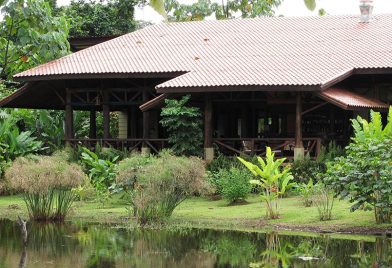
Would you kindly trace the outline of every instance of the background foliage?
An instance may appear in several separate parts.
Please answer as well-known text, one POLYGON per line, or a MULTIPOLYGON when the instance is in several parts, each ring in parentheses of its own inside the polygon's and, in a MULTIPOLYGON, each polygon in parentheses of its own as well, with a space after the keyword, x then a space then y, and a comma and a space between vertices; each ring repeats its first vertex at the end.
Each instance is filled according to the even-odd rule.
POLYGON ((4 16, 0 23, 0 47, 5 48, 0 50, 0 79, 10 79, 12 75, 37 65, 54 59, 69 53, 69 44, 67 39, 68 35, 69 25, 65 17, 53 15, 49 4, 43 0, 12 0, 6 2, 2 9, 4 16))
POLYGON ((141 1, 137 0, 111 0, 107 1, 101 0, 92 0, 88 1, 84 0, 76 0, 71 1, 70 5, 61 7, 56 10, 57 14, 67 17, 70 23, 70 37, 101 36, 108 36, 119 35, 131 32, 135 30, 137 26, 137 23, 134 19, 134 7, 141 1))
POLYGON ((161 114, 162 118, 160 122, 163 127, 165 128, 168 133, 168 138, 173 150, 176 155, 201 155, 201 148, 203 137, 201 126, 202 122, 199 108, 186 106, 190 99, 190 95, 186 95, 179 100, 171 99, 166 99, 165 102, 166 106, 162 109, 161 114))

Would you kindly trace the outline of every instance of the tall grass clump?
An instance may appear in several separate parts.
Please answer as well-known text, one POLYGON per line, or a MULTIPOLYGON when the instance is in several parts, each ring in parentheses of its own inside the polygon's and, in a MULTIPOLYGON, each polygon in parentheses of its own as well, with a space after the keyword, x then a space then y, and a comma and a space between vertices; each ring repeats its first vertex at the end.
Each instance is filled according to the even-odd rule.
POLYGON ((119 163, 117 179, 119 183, 133 187, 129 192, 132 202, 135 216, 141 225, 161 221, 171 216, 175 208, 183 201, 187 198, 195 194, 204 194, 208 189, 205 178, 205 164, 200 158, 194 157, 175 156, 167 152, 163 152, 159 155, 146 157, 140 156, 132 156, 136 159, 126 159, 119 163))
POLYGON ((85 175, 80 167, 75 164, 67 162, 63 153, 58 153, 52 156, 41 156, 21 157, 16 159, 6 171, 5 176, 7 182, 7 186, 11 189, 23 193, 23 198, 27 207, 30 219, 36 221, 63 221, 68 213, 75 198, 75 194, 70 190, 74 187, 81 185, 84 181, 85 175))

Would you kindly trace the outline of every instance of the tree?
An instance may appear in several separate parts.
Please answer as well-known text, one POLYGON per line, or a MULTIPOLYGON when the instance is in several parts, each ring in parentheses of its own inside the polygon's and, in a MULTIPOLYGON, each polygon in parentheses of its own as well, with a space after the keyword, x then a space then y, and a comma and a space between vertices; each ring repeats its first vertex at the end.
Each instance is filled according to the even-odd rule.
POLYGON ((333 163, 329 165, 327 175, 327 183, 333 186, 341 198, 348 198, 353 204, 350 210, 354 211, 360 208, 364 208, 373 207, 376 220, 377 223, 386 223, 391 222, 392 208, 392 125, 392 106, 389 111, 387 126, 383 127, 381 113, 371 111, 371 121, 369 122, 360 117, 351 121, 354 129, 354 136, 347 148, 346 156, 337 158, 333 163))
POLYGON ((53 15, 49 4, 43 0, 12 0, 4 3, 3 9, 4 18, 0 23, 0 47, 5 48, 0 50, 0 79, 10 79, 12 75, 40 64, 65 55, 69 52, 69 44, 67 40, 69 27, 68 21, 63 17, 53 15))
POLYGON ((186 95, 181 100, 169 99, 165 100, 166 105, 162 110, 161 114, 162 118, 160 122, 167 131, 169 135, 169 141, 175 154, 180 155, 199 155, 200 153, 202 142, 201 115, 199 108, 193 107, 187 107, 186 105, 190 99, 190 95, 186 95))
POLYGON ((278 0, 229 0, 225 3, 223 0, 221 4, 208 0, 199 0, 195 3, 190 5, 186 4, 181 4, 176 0, 165 0, 165 8, 167 15, 169 21, 193 21, 204 20, 205 18, 213 15, 217 19, 230 19, 239 17, 246 18, 252 18, 260 16, 270 16, 274 15, 274 9, 280 5, 282 1, 278 0))
POLYGON ((78 37, 83 36, 102 36, 119 35, 134 31, 137 27, 137 23, 134 19, 134 8, 139 2, 139 0, 111 0, 107 1, 101 0, 92 0, 88 1, 84 0, 73 0, 70 5, 58 9, 57 13, 64 15, 69 18, 71 23, 70 36, 78 37))

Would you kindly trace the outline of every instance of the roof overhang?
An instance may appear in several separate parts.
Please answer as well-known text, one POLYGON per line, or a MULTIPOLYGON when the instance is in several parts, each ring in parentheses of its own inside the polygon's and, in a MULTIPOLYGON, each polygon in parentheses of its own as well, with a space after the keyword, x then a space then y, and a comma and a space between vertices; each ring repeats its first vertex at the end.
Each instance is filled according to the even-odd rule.
POLYGON ((16 108, 39 109, 60 110, 64 109, 64 98, 62 97, 64 94, 64 89, 55 85, 51 85, 50 83, 36 82, 30 82, 25 84, 20 88, 12 94, 5 98, 0 101, 0 107, 5 108, 16 108))
POLYGON ((371 109, 376 110, 386 110, 390 107, 388 105, 376 99, 375 99, 360 95, 352 91, 347 90, 342 88, 333 87, 318 93, 318 96, 326 101, 343 109, 348 110, 367 110, 371 109))
POLYGON ((71 80, 76 79, 74 80, 85 79, 123 79, 154 78, 174 78, 181 75, 187 72, 168 72, 146 73, 140 72, 142 73, 90 73, 68 74, 57 74, 49 75, 25 76, 21 76, 17 75, 12 78, 18 82, 46 81, 61 80, 71 80))
POLYGON ((139 106, 139 109, 143 112, 145 112, 152 109, 161 107, 164 103, 167 98, 169 98, 174 95, 172 94, 164 94, 166 93, 162 94, 139 106))

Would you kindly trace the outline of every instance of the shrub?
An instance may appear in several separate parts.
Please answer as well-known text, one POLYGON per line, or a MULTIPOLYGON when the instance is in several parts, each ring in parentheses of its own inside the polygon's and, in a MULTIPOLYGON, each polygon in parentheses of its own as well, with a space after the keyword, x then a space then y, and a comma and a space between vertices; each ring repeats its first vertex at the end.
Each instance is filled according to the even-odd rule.
POLYGON ((307 183, 311 180, 316 183, 320 178, 319 174, 324 174, 327 169, 327 163, 334 160, 337 157, 344 155, 344 150, 333 141, 331 141, 327 147, 322 147, 321 151, 317 159, 314 160, 313 161, 309 155, 306 155, 304 159, 300 160, 297 160, 292 163, 291 169, 294 179, 297 183, 307 183))
POLYGON ((206 192, 208 188, 205 179, 205 168, 204 163, 201 159, 194 157, 189 158, 185 157, 174 156, 167 152, 163 152, 157 157, 152 157, 147 160, 139 157, 137 160, 125 160, 119 167, 119 172, 118 179, 122 179, 122 183, 134 185, 133 189, 130 194, 137 218, 140 224, 144 225, 150 222, 157 221, 170 217, 174 209, 183 201, 190 196, 197 193, 201 194, 206 192), (139 166, 140 160, 144 163, 139 166), (130 165, 133 161, 136 165, 130 165))
POLYGON ((303 203, 305 207, 310 207, 312 204, 312 200, 315 188, 314 190, 314 184, 312 179, 310 179, 308 183, 303 183, 297 184, 297 189, 299 193, 303 200, 303 203))
POLYGON ((228 171, 232 168, 241 169, 247 169, 234 157, 232 157, 226 156, 222 154, 218 154, 216 158, 207 165, 207 171, 208 179, 209 183, 213 186, 215 190, 215 194, 223 195, 222 194, 222 184, 220 181, 222 177, 220 173, 224 170, 228 171))
POLYGON ((392 208, 392 149, 392 106, 389 110, 387 126, 383 127, 381 114, 377 112, 371 111, 371 121, 369 122, 359 117, 351 121, 354 129, 354 136, 351 143, 346 148, 346 156, 340 157, 328 166, 328 183, 332 185, 341 198, 349 198, 350 202, 354 203, 351 209, 353 211, 368 204, 374 208, 374 213, 377 223, 387 223, 391 222, 392 208))
POLYGON ((115 179, 116 175, 115 170, 115 163, 118 157, 116 155, 112 160, 107 160, 99 158, 97 154, 91 151, 86 148, 82 148, 81 161, 87 172, 92 184, 96 190, 97 196, 99 201, 103 204, 107 201, 110 195, 109 188, 115 188, 115 179))
POLYGON ((252 173, 258 179, 249 181, 263 189, 261 196, 266 205, 266 217, 269 219, 275 219, 279 217, 278 204, 278 199, 285 193, 288 188, 292 186, 289 182, 293 179, 293 177, 290 172, 289 166, 281 167, 286 158, 274 160, 274 153, 272 153, 271 148, 267 146, 266 151, 266 156, 265 160, 260 157, 258 157, 259 166, 245 160, 239 157, 238 158, 252 173))
POLYGON ((319 215, 319 219, 322 221, 331 220, 332 218, 332 213, 334 202, 334 197, 333 192, 330 187, 326 186, 323 182, 318 182, 315 186, 314 188, 314 192, 312 200, 316 207, 319 215))
POLYGON ((163 127, 167 130, 169 142, 172 146, 173 152, 177 155, 185 155, 189 156, 191 155, 196 156, 201 154, 203 135, 201 126, 202 124, 200 108, 186 106, 190 99, 190 95, 186 95, 180 100, 176 100, 166 99, 165 102, 166 106, 162 110, 161 114, 162 118, 160 122, 163 127))
POLYGON ((97 194, 96 190, 92 184, 90 180, 87 176, 83 184, 79 186, 72 189, 72 191, 75 195, 77 200, 82 201, 93 201, 97 198, 97 194))
POLYGON ((250 181, 253 177, 251 173, 247 169, 241 168, 232 167, 228 170, 222 168, 217 174, 218 178, 217 183, 219 186, 220 192, 223 198, 229 201, 229 203, 234 203, 237 201, 246 199, 246 198, 252 189, 252 184, 251 186, 250 181))
POLYGON ((303 183, 307 184, 310 180, 317 182, 318 180, 318 174, 323 173, 327 170, 326 169, 325 163, 313 160, 308 155, 303 159, 294 161, 291 166, 291 171, 295 182, 302 184, 303 183))
POLYGON ((78 165, 69 163, 65 160, 63 154, 56 154, 51 156, 30 157, 30 158, 23 157, 17 158, 7 170, 5 175, 9 188, 23 193, 23 197, 27 207, 31 220, 48 220, 63 221, 68 213, 75 196, 71 191, 71 187, 76 187, 82 184, 85 176, 82 170, 78 165))

